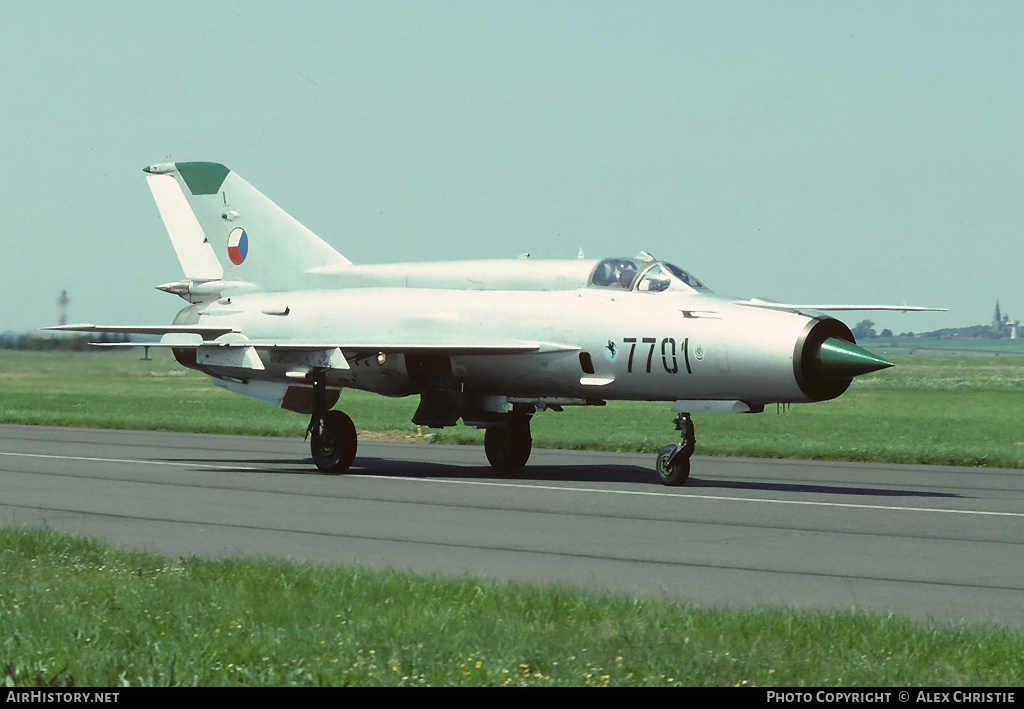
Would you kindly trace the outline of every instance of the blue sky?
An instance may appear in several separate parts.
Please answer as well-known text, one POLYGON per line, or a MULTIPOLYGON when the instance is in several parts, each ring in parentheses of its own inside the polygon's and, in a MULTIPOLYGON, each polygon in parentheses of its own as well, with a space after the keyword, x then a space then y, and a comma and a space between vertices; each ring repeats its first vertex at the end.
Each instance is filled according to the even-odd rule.
POLYGON ((854 314, 900 333, 989 322, 996 298, 1011 317, 1024 319, 1024 198, 1024 4, 1004 2, 868 2, 849 3, 519 2, 91 3, 5 2, 0 10, 0 262, 1 330, 27 330, 56 322, 58 294, 69 291, 71 321, 142 324, 168 323, 184 302, 152 288, 181 275, 140 168, 164 160, 212 160, 227 164, 356 263, 512 257, 526 251, 537 257, 631 255, 642 249, 687 268, 720 294, 795 302, 905 303, 949 307, 946 314, 854 314))

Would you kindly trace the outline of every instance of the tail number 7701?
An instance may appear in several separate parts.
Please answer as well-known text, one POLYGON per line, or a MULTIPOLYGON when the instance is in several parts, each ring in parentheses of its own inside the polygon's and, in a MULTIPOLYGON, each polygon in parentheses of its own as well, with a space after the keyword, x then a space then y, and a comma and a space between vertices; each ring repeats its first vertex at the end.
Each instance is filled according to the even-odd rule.
MULTIPOLYGON (((652 364, 655 360, 655 353, 658 348, 658 339, 653 337, 644 337, 639 339, 635 338, 623 338, 624 343, 630 345, 627 363, 627 373, 633 373, 635 357, 637 367, 636 371, 640 372, 646 348, 646 365, 644 371, 649 374, 652 370, 652 364), (638 343, 640 351, 638 356, 638 343)), ((665 338, 660 341, 660 356, 661 364, 665 372, 675 375, 679 370, 677 352, 677 344, 675 338, 665 338)), ((687 373, 692 373, 689 360, 688 345, 688 338, 684 338, 681 346, 684 363, 687 373)))

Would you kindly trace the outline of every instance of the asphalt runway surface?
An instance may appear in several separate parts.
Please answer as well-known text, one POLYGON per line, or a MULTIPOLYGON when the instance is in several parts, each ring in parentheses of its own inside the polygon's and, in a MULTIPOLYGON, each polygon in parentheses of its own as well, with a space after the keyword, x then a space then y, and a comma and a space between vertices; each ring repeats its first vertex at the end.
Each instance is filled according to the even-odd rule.
POLYGON ((0 523, 66 530, 126 547, 170 555, 283 557, 318 562, 354 562, 373 567, 561 585, 647 598, 664 598, 707 607, 777 605, 810 609, 862 609, 933 621, 1024 625, 1024 470, 695 457, 689 483, 683 488, 663 488, 653 470, 653 455, 535 450, 528 468, 514 478, 495 476, 480 447, 361 442, 353 470, 345 476, 322 476, 312 466, 307 445, 302 440, 172 433, 78 429, 0 425, 0 523))

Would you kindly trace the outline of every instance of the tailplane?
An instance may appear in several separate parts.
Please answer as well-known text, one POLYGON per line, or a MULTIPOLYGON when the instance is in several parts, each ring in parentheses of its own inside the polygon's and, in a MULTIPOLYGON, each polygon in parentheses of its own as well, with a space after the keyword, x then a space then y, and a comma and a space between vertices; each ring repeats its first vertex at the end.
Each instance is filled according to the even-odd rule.
POLYGON ((281 290, 300 287, 303 273, 314 268, 352 263, 227 167, 211 162, 179 162, 158 164, 144 168, 148 182, 186 278, 194 282, 221 281, 247 283, 264 290, 281 290))

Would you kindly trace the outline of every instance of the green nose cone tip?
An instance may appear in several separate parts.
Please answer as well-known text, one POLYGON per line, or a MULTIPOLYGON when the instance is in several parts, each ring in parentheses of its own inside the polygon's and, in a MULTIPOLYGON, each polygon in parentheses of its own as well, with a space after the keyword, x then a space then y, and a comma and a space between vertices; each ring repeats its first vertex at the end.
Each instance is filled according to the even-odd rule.
POLYGON ((828 338, 820 347, 818 355, 821 372, 826 376, 833 379, 847 379, 893 366, 893 364, 852 343, 835 338, 828 338))

